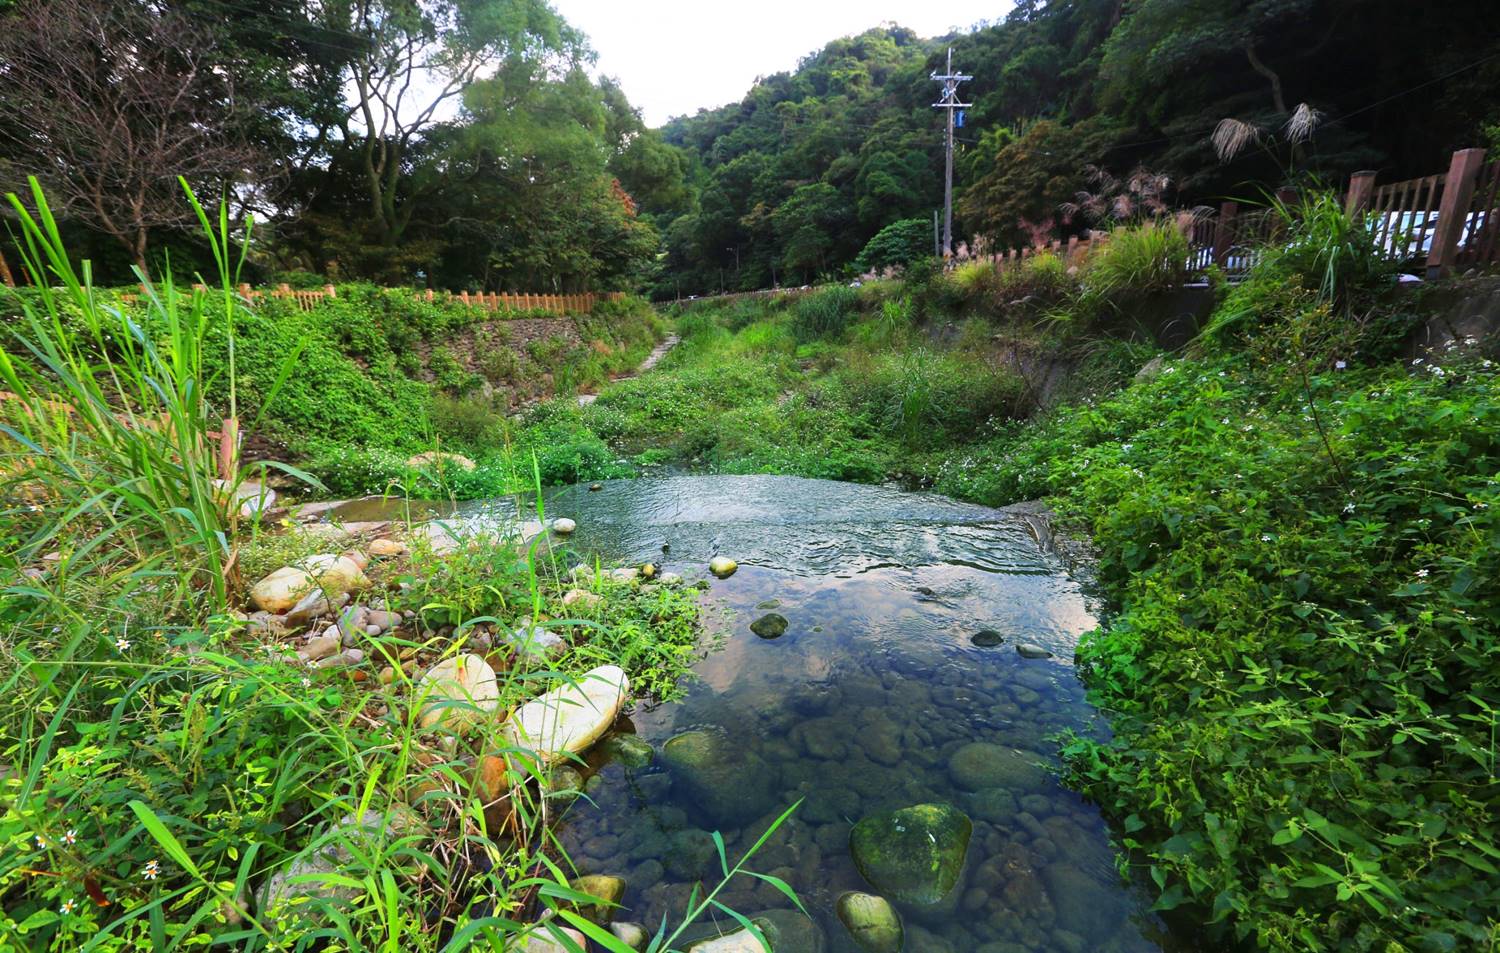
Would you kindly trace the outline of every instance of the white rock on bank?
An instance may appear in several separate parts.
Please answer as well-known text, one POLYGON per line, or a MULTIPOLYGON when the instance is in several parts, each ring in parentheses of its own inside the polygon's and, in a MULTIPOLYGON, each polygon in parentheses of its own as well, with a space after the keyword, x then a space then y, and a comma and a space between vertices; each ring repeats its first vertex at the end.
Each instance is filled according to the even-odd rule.
POLYGON ((365 556, 352 551, 341 555, 321 554, 309 557, 298 566, 283 567, 268 575, 251 589, 250 600, 256 608, 275 613, 282 613, 292 609, 314 589, 319 588, 329 597, 368 587, 370 583, 364 574, 365 556))
POLYGON ((489 720, 498 707, 499 693, 497 676, 481 656, 470 654, 442 660, 422 676, 417 687, 417 697, 423 702, 419 723, 424 730, 440 724, 449 730, 461 731, 489 720))
POLYGON ((557 518, 552 523, 552 528, 554 532, 560 535, 568 535, 573 533, 578 526, 574 520, 567 518, 557 518))
POLYGON ((507 735, 513 744, 533 750, 546 763, 570 753, 581 753, 594 744, 612 725, 626 699, 629 689, 628 677, 618 666, 600 666, 579 677, 576 684, 553 689, 515 711, 507 724, 507 735))

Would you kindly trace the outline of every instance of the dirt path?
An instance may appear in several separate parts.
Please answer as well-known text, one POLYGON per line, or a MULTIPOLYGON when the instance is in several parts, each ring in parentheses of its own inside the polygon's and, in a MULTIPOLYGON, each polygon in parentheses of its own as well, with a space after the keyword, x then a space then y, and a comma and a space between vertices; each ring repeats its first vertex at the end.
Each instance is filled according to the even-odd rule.
MULTIPOLYGON (((634 372, 614 379, 611 383, 631 379, 647 372, 654 368, 679 341, 679 336, 674 333, 659 343, 634 372)), ((598 394, 580 394, 577 398, 579 406, 586 406, 594 402, 597 398, 598 394)))

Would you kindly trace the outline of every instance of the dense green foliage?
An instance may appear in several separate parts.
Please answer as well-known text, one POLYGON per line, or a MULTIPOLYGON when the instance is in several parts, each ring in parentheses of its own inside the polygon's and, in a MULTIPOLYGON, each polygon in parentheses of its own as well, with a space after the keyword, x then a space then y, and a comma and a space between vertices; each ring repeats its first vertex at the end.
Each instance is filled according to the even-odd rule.
POLYGON ((1390 286, 1363 230, 1314 205, 1291 245, 1268 259, 1220 308, 1213 342, 1106 400, 1068 407, 945 462, 936 472, 938 490, 995 504, 1045 496, 1090 530, 1099 553, 1098 576, 1118 610, 1079 650, 1096 701, 1113 716, 1112 742, 1077 741, 1068 749, 1076 781, 1123 825, 1123 842, 1162 892, 1158 907, 1269 949, 1483 950, 1495 945, 1500 859, 1496 830, 1497 623, 1500 525, 1496 523, 1500 378, 1492 361, 1464 346, 1404 364, 1390 359, 1411 325, 1401 300, 1373 292, 1390 286))
POLYGON ((942 201, 943 161, 942 123, 930 74, 941 70, 951 45, 955 66, 976 77, 962 92, 972 106, 958 135, 958 236, 983 236, 1001 247, 1074 234, 1088 223, 1066 220, 1059 207, 1087 186, 1086 165, 1124 174, 1142 165, 1170 177, 1168 204, 1192 207, 1312 178, 1336 181, 1354 169, 1378 169, 1388 181, 1442 170, 1452 149, 1481 144, 1497 113, 1493 10, 1476 0, 1421 7, 1388 0, 1360 3, 1349 0, 1026 0, 1001 20, 930 41, 893 26, 832 41, 787 72, 763 77, 740 102, 674 120, 661 131, 666 141, 687 151, 696 200, 681 217, 661 216, 670 271, 658 288, 666 295, 790 285, 840 275, 885 227, 917 220, 927 223, 942 201), (1252 149, 1226 165, 1218 162, 1208 138, 1221 118, 1234 117, 1276 134, 1299 103, 1308 103, 1326 118, 1311 144, 1292 153, 1252 149))

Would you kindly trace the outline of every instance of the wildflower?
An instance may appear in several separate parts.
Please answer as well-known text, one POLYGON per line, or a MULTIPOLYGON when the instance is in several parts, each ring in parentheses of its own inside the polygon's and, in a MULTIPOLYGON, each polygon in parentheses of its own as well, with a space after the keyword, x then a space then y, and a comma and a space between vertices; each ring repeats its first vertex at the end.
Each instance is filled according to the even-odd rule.
POLYGON ((301 684, 303 688, 310 688, 312 683, 309 677, 304 676, 301 680, 301 684))
POLYGON ((1336 370, 1344 370, 1347 366, 1347 362, 1341 359, 1335 362, 1334 366, 1336 370))
POLYGON ((1355 504, 1352 502, 1346 504, 1343 510, 1344 513, 1349 514, 1353 513, 1355 510, 1355 504))
POLYGON ((1483 510, 1488 509, 1488 504, 1481 501, 1474 504, 1474 509, 1479 510, 1483 510))
POLYGON ((62 842, 66 845, 71 846, 75 844, 77 839, 76 829, 68 829, 62 837, 62 842))
POLYGON ((60 907, 60 913, 64 916, 71 915, 76 908, 76 902, 72 899, 68 899, 63 902, 60 907))
POLYGON ((160 872, 159 862, 153 859, 145 864, 141 871, 141 875, 145 880, 152 881, 156 880, 160 872))
POLYGON ((1121 446, 1121 452, 1128 452, 1131 450, 1133 445, 1130 443, 1123 443, 1121 446))
POLYGON ((1416 358, 1411 362, 1413 366, 1419 365, 1423 363, 1423 358, 1416 358))
POLYGON ((1260 541, 1270 543, 1274 538, 1269 534, 1262 534, 1260 541))
POLYGON ((45 849, 47 846, 47 841, 43 835, 39 834, 35 836, 35 841, 38 848, 45 849))
POLYGON ((1417 570, 1416 575, 1419 578, 1426 578, 1430 574, 1426 568, 1417 570))
POLYGON ((114 644, 117 650, 122 653, 128 650, 131 646, 133 642, 123 637, 121 637, 116 639, 114 644))

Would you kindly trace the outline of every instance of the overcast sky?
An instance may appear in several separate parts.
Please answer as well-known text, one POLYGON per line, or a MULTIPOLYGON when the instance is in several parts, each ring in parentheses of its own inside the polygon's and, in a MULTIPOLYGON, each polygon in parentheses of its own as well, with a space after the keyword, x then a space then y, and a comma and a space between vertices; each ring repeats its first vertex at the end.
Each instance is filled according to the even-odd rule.
POLYGON ((571 24, 585 32, 598 55, 598 73, 616 77, 632 103, 641 109, 648 126, 659 126, 669 118, 741 100, 757 76, 793 69, 799 59, 838 37, 857 33, 885 22, 895 22, 925 37, 943 35, 953 28, 966 28, 981 20, 999 20, 1011 8, 1007 0, 681 0, 552 0, 554 6, 571 24))

